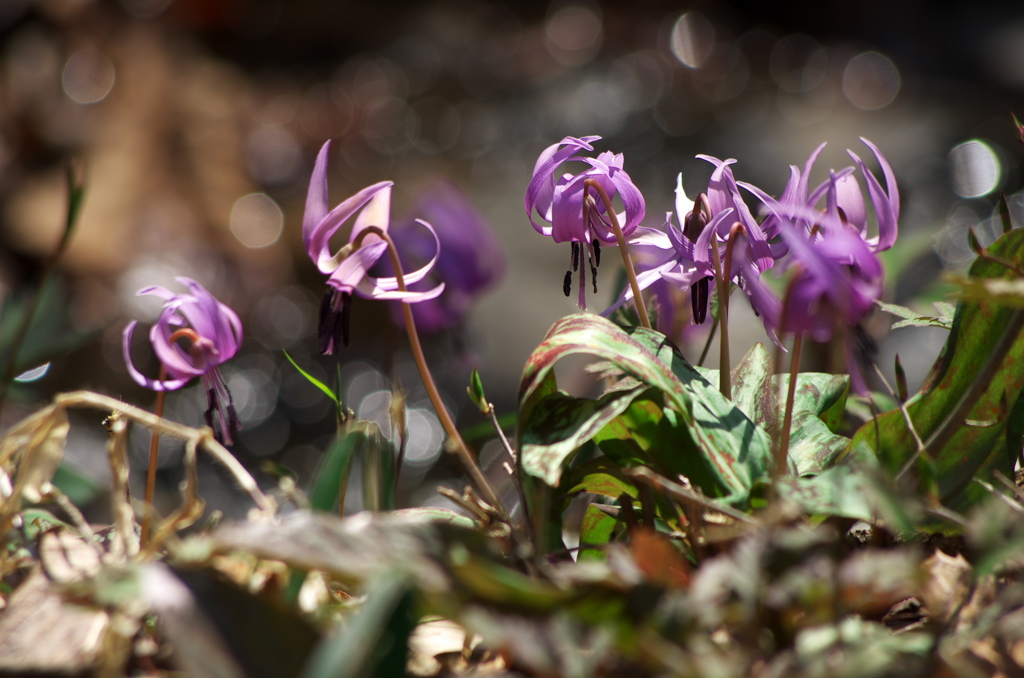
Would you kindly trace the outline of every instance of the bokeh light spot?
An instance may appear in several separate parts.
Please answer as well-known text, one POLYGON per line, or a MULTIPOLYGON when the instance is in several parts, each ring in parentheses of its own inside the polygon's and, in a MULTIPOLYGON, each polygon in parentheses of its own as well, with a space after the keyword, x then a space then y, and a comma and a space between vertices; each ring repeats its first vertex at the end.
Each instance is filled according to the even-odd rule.
POLYGON ((977 140, 970 140, 953 148, 949 155, 955 193, 967 198, 984 196, 997 188, 1001 175, 1001 164, 995 152, 984 142, 977 140))
POLYGON ((115 69, 111 60, 95 48, 86 48, 75 53, 66 63, 63 74, 63 88, 66 95, 79 104, 94 104, 103 100, 110 94, 115 82, 115 69))
POLYGON ((674 24, 671 35, 671 50, 675 57, 683 64, 691 68, 700 68, 710 55, 714 46, 714 28, 703 16, 695 12, 685 12, 674 24))
POLYGON ((254 193, 241 197, 235 204, 230 215, 230 228, 235 237, 245 246, 253 249, 266 247, 275 243, 279 238, 283 230, 284 219, 282 210, 271 198, 261 193, 254 193))
POLYGON ((567 5, 552 13, 545 26, 545 33, 549 50, 555 58, 565 65, 581 65, 593 59, 601 46, 602 30, 601 18, 596 7, 577 5, 567 5))
POLYGON ((863 110, 876 110, 889 105, 898 94, 901 83, 898 70, 891 60, 877 52, 865 52, 854 57, 849 61, 843 75, 843 91, 848 100, 855 106, 863 110))

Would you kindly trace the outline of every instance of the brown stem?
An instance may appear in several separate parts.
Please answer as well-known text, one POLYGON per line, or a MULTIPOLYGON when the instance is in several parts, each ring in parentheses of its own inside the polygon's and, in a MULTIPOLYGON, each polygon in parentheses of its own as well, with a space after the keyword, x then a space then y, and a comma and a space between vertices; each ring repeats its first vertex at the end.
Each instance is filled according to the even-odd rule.
POLYGON ((795 333, 791 362, 790 376, 780 442, 776 454, 774 476, 776 480, 788 471, 788 448, 790 443, 792 418, 796 385, 798 376, 803 338, 803 332, 795 333))
POLYGON ((621 228, 612 202, 608 194, 598 181, 594 179, 585 179, 584 184, 584 204, 586 204, 588 189, 594 189, 604 204, 616 237, 617 242, 634 297, 634 301, 641 325, 648 329, 652 328, 641 292, 625 238, 621 228))
MULTIPOLYGON (((416 327, 410 304, 402 301, 402 309, 411 349, 422 381, 437 415, 457 454, 484 497, 511 526, 511 520, 500 504, 498 497, 474 459, 473 455, 464 441, 442 400, 425 358, 416 327)), ((353 243, 354 248, 358 248, 365 235, 376 235, 387 243, 391 262, 395 272, 399 290, 407 291, 403 270, 395 245, 389 235, 377 226, 369 226, 364 229, 353 243)))
MULTIPOLYGON (((155 429, 152 434, 144 502, 145 509, 140 530, 140 543, 143 548, 147 547, 150 537, 150 523, 153 512, 153 503, 158 463, 160 435, 155 429)), ((201 338, 192 328, 183 328, 176 331, 169 337, 168 342, 173 345, 179 339, 186 338, 192 341, 193 345, 201 338)), ((165 391, 157 391, 156 401, 154 412, 157 417, 163 418, 165 399, 165 391)), ((159 373, 159 381, 166 381, 168 374, 165 366, 161 365, 159 373)))
POLYGON ((716 288, 719 301, 720 353, 720 391, 724 397, 731 400, 731 377, 730 366, 731 360, 729 348, 728 317, 728 279, 724 278, 721 259, 717 243, 712 242, 712 257, 715 270, 716 288))
MULTIPOLYGON (((140 544, 143 549, 148 545, 150 534, 150 524, 153 513, 153 502, 158 464, 158 460, 160 433, 154 429, 151 434, 151 442, 146 486, 144 500, 145 511, 142 518, 140 544)), ((164 410, 165 391, 158 391, 154 411, 155 416, 162 418, 164 410)), ((161 365, 160 376, 161 381, 166 380, 166 369, 161 365)))

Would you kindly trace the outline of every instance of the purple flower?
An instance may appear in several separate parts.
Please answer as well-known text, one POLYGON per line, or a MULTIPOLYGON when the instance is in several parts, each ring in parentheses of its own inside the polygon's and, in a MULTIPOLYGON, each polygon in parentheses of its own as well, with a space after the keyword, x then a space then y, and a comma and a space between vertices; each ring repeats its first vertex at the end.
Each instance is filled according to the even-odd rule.
MULTIPOLYGON (((449 182, 437 182, 421 194, 411 213, 422 216, 433 225, 442 247, 433 271, 420 285, 444 282, 445 294, 417 303, 412 310, 418 328, 425 333, 433 333, 457 327, 478 296, 502 278, 505 268, 505 257, 493 230, 461 191, 449 182)), ((435 241, 421 228, 417 228, 415 220, 409 217, 391 227, 391 235, 401 253, 403 264, 421 264, 429 260, 437 248, 435 241)), ((405 317, 392 306, 392 317, 397 325, 403 326, 405 317)))
MULTIPOLYGON (((706 211, 706 200, 702 199, 695 209, 695 203, 686 197, 679 175, 675 195, 676 217, 682 227, 675 226, 672 212, 666 213, 665 231, 642 227, 636 229, 629 242, 636 248, 641 263, 637 278, 640 289, 661 287, 663 281, 691 294, 693 310, 692 317, 699 323, 703 322, 707 303, 708 283, 714 276, 711 242, 720 226, 732 217, 734 209, 727 206, 708 222, 706 211)), ((633 298, 631 286, 627 287, 614 305, 607 310, 606 315, 633 298)), ((659 325, 665 328, 666 324, 659 319, 659 325)), ((666 296, 664 290, 659 296, 666 296)))
MULTIPOLYGON (((772 335, 776 333, 805 333, 818 342, 828 341, 838 332, 843 336, 852 385, 857 393, 866 393, 867 387, 849 336, 871 311, 882 293, 883 268, 871 246, 850 222, 841 218, 836 207, 839 192, 832 189, 829 208, 809 235, 803 225, 784 216, 782 205, 770 202, 781 235, 790 252, 789 266, 794 270, 784 302, 780 302, 759 278, 748 280, 753 300, 757 296, 766 330, 772 335)), ((830 182, 838 182, 835 172, 830 175, 830 182)))
POLYGON ((177 390, 196 377, 201 377, 207 395, 208 407, 205 413, 205 421, 212 429, 215 412, 219 420, 219 438, 227 444, 231 444, 232 435, 241 428, 227 387, 218 366, 235 355, 242 340, 242 324, 234 311, 216 299, 200 283, 185 277, 180 277, 175 280, 190 290, 189 294, 176 294, 162 287, 154 286, 141 289, 138 295, 154 295, 164 300, 162 312, 150 331, 150 338, 153 349, 162 366, 160 378, 154 380, 142 374, 133 364, 130 354, 131 337, 138 321, 130 322, 123 332, 123 349, 129 375, 139 384, 155 391, 177 390))
MULTIPOLYGON (((347 345, 349 340, 349 319, 353 292, 367 298, 400 300, 409 303, 434 298, 444 290, 443 283, 425 292, 401 291, 396 277, 371 278, 368 272, 387 250, 387 242, 373 232, 363 232, 372 227, 386 233, 389 228, 391 181, 383 181, 362 189, 328 212, 327 164, 330 140, 321 147, 311 178, 303 222, 303 239, 309 255, 321 272, 328 275, 328 287, 320 308, 319 349, 324 354, 332 354, 339 344, 347 345), (356 217, 346 245, 332 255, 329 240, 352 216, 356 217)), ((417 283, 428 274, 437 259, 439 244, 431 226, 423 221, 417 221, 432 234, 437 249, 427 265, 404 275, 405 284, 417 283)))
POLYGON ((623 155, 604 151, 595 158, 580 155, 578 151, 594 151, 590 143, 601 138, 595 135, 580 138, 568 137, 544 150, 538 158, 525 198, 524 206, 533 227, 543 235, 551 236, 555 242, 572 242, 571 269, 566 274, 562 288, 567 297, 570 293, 572 272, 578 269, 580 273, 578 305, 585 310, 586 268, 579 259, 586 252, 596 292, 596 274, 600 259, 600 248, 603 244, 616 245, 616 239, 606 207, 590 190, 584 191, 587 179, 594 179, 612 199, 618 194, 624 206, 624 212, 616 215, 625 236, 632 234, 645 216, 645 202, 640 192, 623 169, 623 155), (577 174, 556 174, 561 165, 568 162, 582 163, 590 167, 577 174))
MULTIPOLYGON (((900 198, 894 174, 890 165, 879 149, 867 139, 861 138, 862 142, 869 148, 879 164, 886 182, 885 189, 857 155, 851 151, 847 151, 857 166, 830 173, 828 178, 813 190, 809 189, 809 176, 818 157, 825 146, 824 142, 812 152, 802 171, 791 165, 791 177, 777 203, 781 209, 781 216, 773 213, 761 224, 770 237, 776 235, 781 220, 786 217, 809 233, 818 221, 819 204, 824 196, 831 217, 848 223, 859 233, 863 241, 876 253, 890 249, 895 242, 898 232, 898 221, 900 210, 900 198), (856 176, 856 169, 860 170, 866 184, 877 224, 877 234, 869 235, 866 205, 860 183, 856 176)), ((750 191, 767 204, 765 192, 754 186, 741 182, 741 186, 750 191)))

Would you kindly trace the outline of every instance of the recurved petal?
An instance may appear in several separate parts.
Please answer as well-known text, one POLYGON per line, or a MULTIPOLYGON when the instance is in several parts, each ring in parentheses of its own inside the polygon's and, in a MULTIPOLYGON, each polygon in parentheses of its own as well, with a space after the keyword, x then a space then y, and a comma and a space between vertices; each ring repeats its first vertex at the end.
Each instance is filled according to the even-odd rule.
POLYGON ((445 284, 441 283, 429 290, 423 291, 413 291, 409 290, 403 291, 396 289, 388 290, 376 284, 381 280, 367 276, 355 288, 362 297, 385 300, 397 300, 412 303, 437 298, 445 290, 445 284))
POLYGON ((323 144, 317 156, 308 191, 303 221, 303 239, 308 251, 313 256, 310 246, 314 231, 327 214, 328 210, 328 194, 327 173, 328 155, 331 142, 329 140, 323 144))
MULTIPOLYGON (((386 192, 389 201, 392 181, 382 181, 367 187, 361 190, 341 203, 328 213, 314 228, 307 243, 307 252, 322 273, 332 273, 339 265, 338 256, 332 256, 329 250, 329 240, 338 230, 346 222, 377 195, 386 192)), ((379 207, 375 213, 379 215, 379 207)))
POLYGON ((218 364, 227 360, 235 355, 242 340, 242 324, 236 313, 228 306, 218 300, 198 282, 185 277, 175 279, 190 289, 192 297, 183 297, 178 310, 196 332, 213 344, 212 363, 218 364))
POLYGON ((369 243, 365 243, 346 257, 331 274, 327 282, 334 288, 344 292, 351 292, 386 251, 387 243, 380 240, 369 243))
POLYGON ((871 149, 879 163, 886 180, 887 192, 883 190, 877 179, 870 173, 861 159, 851 151, 847 151, 864 174, 870 197, 874 206, 878 222, 878 231, 876 251, 883 251, 892 247, 898 235, 898 221, 900 209, 900 201, 898 187, 890 165, 878 149, 868 140, 861 137, 861 141, 871 149))
POLYGON ((132 321, 125 328, 123 332, 123 352, 127 369, 133 380, 140 385, 153 391, 170 391, 179 389, 189 381, 192 377, 163 380, 151 379, 140 372, 133 363, 130 352, 131 340, 137 321, 132 321))
POLYGON ((524 207, 535 230, 544 235, 551 235, 551 226, 537 223, 534 218, 536 213, 545 221, 551 221, 551 212, 555 190, 555 171, 559 165, 573 157, 580 150, 593 151, 590 142, 600 140, 600 136, 586 136, 581 138, 567 137, 560 142, 549 147, 541 153, 535 165, 534 171, 524 199, 524 207))
MULTIPOLYGON (((440 256, 441 250, 441 246, 437 233, 431 225, 423 220, 417 218, 416 222, 425 227, 433 237, 435 245, 435 253, 428 263, 416 270, 403 273, 403 278, 406 285, 410 285, 420 281, 429 274, 440 256)), ((370 278, 374 281, 373 285, 385 290, 395 290, 399 289, 397 277, 382 277, 380 278, 370 278)))
POLYGON ((646 213, 646 207, 644 199, 641 193, 624 170, 615 170, 611 175, 612 182, 618 192, 624 207, 624 219, 620 214, 620 225, 624 235, 630 235, 637 228, 644 218, 646 213))

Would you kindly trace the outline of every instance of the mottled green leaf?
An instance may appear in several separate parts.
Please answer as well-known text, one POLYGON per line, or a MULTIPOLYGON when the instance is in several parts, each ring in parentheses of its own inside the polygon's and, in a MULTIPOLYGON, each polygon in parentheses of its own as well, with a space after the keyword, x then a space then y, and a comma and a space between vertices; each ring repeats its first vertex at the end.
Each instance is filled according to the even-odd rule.
POLYGON ((895 304, 880 302, 876 303, 885 311, 904 319, 894 323, 890 329, 899 329, 905 327, 936 327, 944 329, 949 329, 951 325, 951 318, 939 309, 939 317, 924 316, 908 308, 895 304))
MULTIPOLYGON (((992 296, 968 291, 967 296, 958 306, 949 338, 920 392, 908 401, 907 409, 917 431, 926 442, 936 433, 943 433, 942 439, 933 444, 938 489, 942 500, 958 504, 975 499, 978 491, 971 486, 971 478, 999 470, 1009 475, 1019 451, 1019 425, 1010 426, 1006 410, 1019 413, 1024 381, 1024 341, 1020 334, 1023 310, 1002 305, 1004 301, 1016 306, 1009 296, 992 296), (974 384, 1000 346, 1008 347, 990 382, 974 391, 974 384), (962 399, 968 408, 964 420, 993 423, 985 427, 950 421, 962 399)), ((894 410, 866 423, 854 436, 850 449, 863 442, 876 451, 884 464, 893 470, 899 469, 917 448, 901 412, 894 410)), ((989 289, 993 281, 1017 279, 1015 272, 1004 264, 987 257, 978 257, 970 268, 971 290, 989 289)), ((1000 237, 987 252, 1018 267, 1024 265, 1024 231, 1015 230, 1000 237)))
POLYGON ((871 500, 873 485, 863 472, 848 464, 841 464, 832 467, 813 477, 788 477, 780 480, 778 488, 780 495, 797 504, 805 511, 811 514, 837 516, 872 521, 875 515, 875 508, 871 500))
MULTIPOLYGON (((686 361, 677 347, 661 334, 642 328, 633 328, 630 335, 658 357, 660 361, 670 366, 673 373, 683 384, 684 392, 691 404, 692 418, 685 420, 710 481, 722 488, 713 492, 708 482, 690 478, 713 496, 720 496, 730 503, 745 502, 753 483, 767 473, 771 463, 771 440, 763 428, 757 426, 736 404, 722 396, 717 387, 686 361)), ((687 468, 693 470, 694 464, 687 458, 687 468)), ((666 452, 686 453, 685 448, 666 452)))
POLYGON ((641 387, 607 393, 597 400, 573 397, 562 392, 553 393, 539 400, 535 415, 528 420, 520 432, 521 466, 524 471, 539 478, 552 487, 559 486, 563 467, 577 449, 592 438, 610 421, 623 412, 636 397, 645 389, 641 387))
POLYGON ((602 561, 606 559, 606 554, 600 547, 607 545, 611 540, 617 528, 624 525, 608 514, 595 504, 590 504, 585 512, 580 531, 580 543, 578 557, 578 562, 589 561, 602 561))

